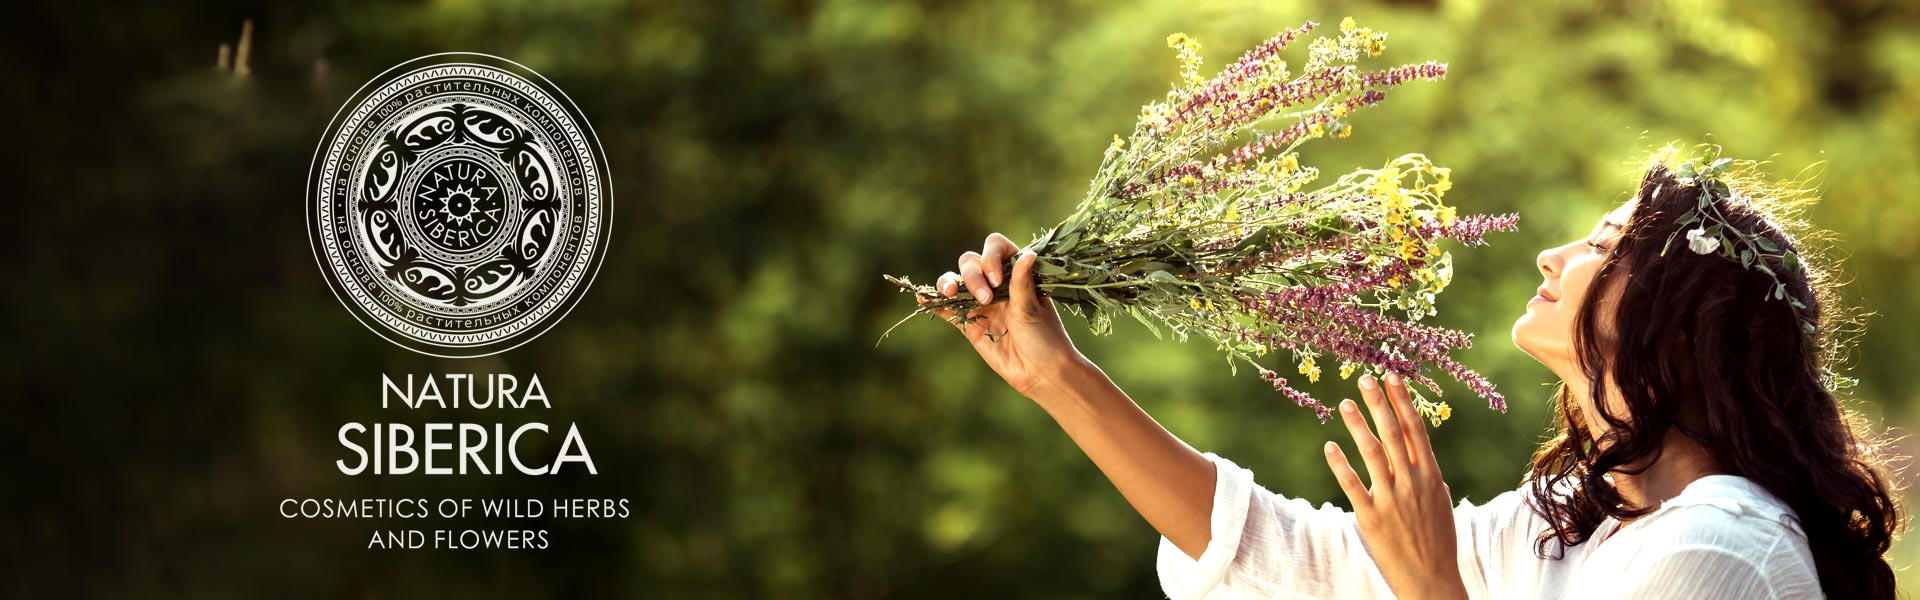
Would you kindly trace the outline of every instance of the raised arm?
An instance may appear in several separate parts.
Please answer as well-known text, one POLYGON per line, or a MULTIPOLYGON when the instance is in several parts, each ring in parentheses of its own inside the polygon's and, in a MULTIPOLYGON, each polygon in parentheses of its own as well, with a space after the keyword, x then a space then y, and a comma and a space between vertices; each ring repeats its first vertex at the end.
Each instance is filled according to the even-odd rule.
MULTIPOLYGON (((956 270, 942 276, 937 287, 949 297, 959 294, 962 286, 986 306, 972 314, 974 324, 955 323, 990 367, 1019 392, 1036 402, 1058 423, 1150 525, 1190 555, 1198 557, 1208 544, 1216 469, 1211 461, 1170 433, 1136 405, 1099 368, 1077 351, 1063 328, 1052 302, 1038 293, 1032 271, 1035 254, 1023 251, 997 232, 987 238, 983 251, 962 254, 956 270), (1017 254, 1011 273, 1003 273, 1001 265, 1017 254), (995 287, 1005 289, 1005 297, 995 298, 995 287)), ((956 316, 946 310, 940 315, 954 322, 956 316)))
MULTIPOLYGON (((1342 416, 1353 431, 1376 485, 1369 491, 1350 468, 1335 471, 1361 511, 1358 516, 1329 507, 1316 510, 1303 501, 1283 498, 1253 484, 1251 474, 1227 461, 1203 455, 1167 431, 1137 405, 1071 343, 1050 300, 1040 295, 1033 274, 1034 254, 1020 249, 1002 235, 992 234, 981 252, 966 252, 936 286, 948 297, 970 292, 983 306, 964 324, 950 310, 937 313, 958 327, 991 369, 1050 414, 1140 514, 1183 556, 1173 561, 1162 552, 1162 579, 1172 593, 1205 597, 1220 589, 1247 591, 1308 590, 1304 596, 1386 594, 1389 579, 1409 597, 1459 597, 1462 571, 1474 561, 1464 559, 1459 570, 1446 567, 1458 555, 1447 497, 1421 423, 1406 400, 1404 382, 1393 380, 1391 397, 1369 378, 1362 389, 1384 435, 1373 436, 1351 401, 1343 406, 1342 416), (1371 552, 1362 538, 1393 543, 1397 547, 1371 552), (1014 257, 1011 272, 1001 272, 1009 257, 1014 257)), ((1328 463, 1344 466, 1344 455, 1329 446, 1328 463)))

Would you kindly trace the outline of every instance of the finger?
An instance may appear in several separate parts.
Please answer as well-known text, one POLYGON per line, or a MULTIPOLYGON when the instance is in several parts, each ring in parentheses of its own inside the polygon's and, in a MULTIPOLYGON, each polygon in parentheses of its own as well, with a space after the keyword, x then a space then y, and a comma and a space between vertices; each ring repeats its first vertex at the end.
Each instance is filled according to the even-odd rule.
POLYGON ((932 312, 937 316, 946 321, 957 329, 969 340, 977 342, 985 337, 986 329, 989 325, 985 316, 977 312, 971 315, 972 323, 964 322, 952 308, 942 308, 932 312))
POLYGON ((1035 263, 1038 255, 1029 249, 1020 252, 1013 265, 1008 293, 1015 306, 1031 308, 1037 299, 1037 286, 1033 273, 1035 263))
POLYGON ((988 235, 983 246, 981 266, 990 285, 997 288, 1001 285, 1006 274, 1003 270, 1007 258, 1019 252, 1019 248, 1010 240, 1000 233, 996 232, 988 235))
POLYGON ((981 270, 981 254, 969 251, 962 254, 958 262, 960 275, 964 284, 980 304, 984 306, 990 304, 992 299, 992 288, 987 282, 981 270))
POLYGON ((1403 435, 1408 448, 1409 462, 1416 466, 1432 465, 1432 451, 1425 420, 1421 418, 1413 403, 1406 379, 1397 373, 1389 373, 1386 379, 1386 389, 1391 403, 1402 427, 1403 435))
POLYGON ((1352 436, 1369 474, 1371 486, 1377 488, 1391 480, 1390 460, 1380 442, 1368 428, 1366 421, 1360 414, 1356 403, 1349 399, 1341 401, 1339 409, 1343 421, 1352 436))
POLYGON ((1360 385, 1376 433, 1384 445, 1392 472, 1396 474, 1406 473, 1410 467, 1404 432, 1379 380, 1371 375, 1366 375, 1361 378, 1360 385))
POLYGON ((1371 504, 1371 495, 1336 442, 1327 441, 1324 448, 1325 457, 1334 477, 1356 511, 1371 504))
POLYGON ((941 275, 937 282, 936 286, 942 295, 950 298, 956 296, 959 291, 959 284, 960 276, 951 270, 941 275))

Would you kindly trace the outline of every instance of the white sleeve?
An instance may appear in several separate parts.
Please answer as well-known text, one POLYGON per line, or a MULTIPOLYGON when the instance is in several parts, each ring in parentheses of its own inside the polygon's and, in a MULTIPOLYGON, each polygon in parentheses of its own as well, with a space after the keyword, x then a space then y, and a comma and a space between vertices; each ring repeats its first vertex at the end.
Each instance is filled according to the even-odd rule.
MULTIPOLYGON (((1207 452, 1218 473, 1211 516, 1211 539, 1197 561, 1161 536, 1156 566, 1164 593, 1173 600, 1255 597, 1262 598, 1389 598, 1393 596, 1362 541, 1353 515, 1328 503, 1315 510, 1307 500, 1286 498, 1255 484, 1252 473, 1223 458, 1207 452)), ((1518 494, 1510 491, 1479 507, 1464 502, 1455 511, 1462 575, 1473 597, 1488 596, 1488 560, 1504 560, 1508 513, 1518 505, 1518 494)))

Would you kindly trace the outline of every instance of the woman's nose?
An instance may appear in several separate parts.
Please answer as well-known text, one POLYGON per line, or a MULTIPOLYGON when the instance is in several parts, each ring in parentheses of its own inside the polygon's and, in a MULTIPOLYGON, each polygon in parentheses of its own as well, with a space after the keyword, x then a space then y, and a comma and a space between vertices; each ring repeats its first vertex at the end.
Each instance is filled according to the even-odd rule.
POLYGON ((1564 264, 1564 259, 1561 255, 1558 248, 1550 248, 1539 253, 1537 257, 1537 264, 1544 275, 1551 277, 1557 277, 1563 268, 1564 264))

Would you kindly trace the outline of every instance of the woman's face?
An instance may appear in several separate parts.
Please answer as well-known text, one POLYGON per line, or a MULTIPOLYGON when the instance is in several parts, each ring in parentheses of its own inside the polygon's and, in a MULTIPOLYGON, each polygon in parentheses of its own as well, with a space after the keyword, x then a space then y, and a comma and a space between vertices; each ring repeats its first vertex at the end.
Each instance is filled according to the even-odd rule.
MULTIPOLYGON (((1619 236, 1638 201, 1631 199, 1602 218, 1587 237, 1539 252, 1536 263, 1545 280, 1528 302, 1524 313, 1515 323, 1512 333, 1514 344, 1570 382, 1580 375, 1574 353, 1574 320, 1586 295, 1593 292, 1594 277, 1607 256, 1616 247, 1619 236)), ((1619 293, 1610 287, 1600 299, 1595 316, 1597 329, 1603 335, 1610 330, 1614 302, 1619 293)))

